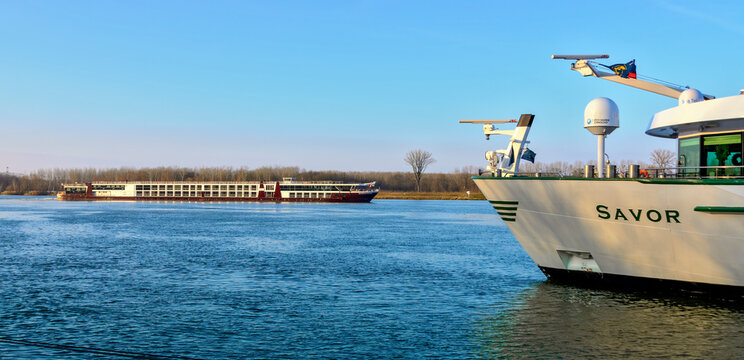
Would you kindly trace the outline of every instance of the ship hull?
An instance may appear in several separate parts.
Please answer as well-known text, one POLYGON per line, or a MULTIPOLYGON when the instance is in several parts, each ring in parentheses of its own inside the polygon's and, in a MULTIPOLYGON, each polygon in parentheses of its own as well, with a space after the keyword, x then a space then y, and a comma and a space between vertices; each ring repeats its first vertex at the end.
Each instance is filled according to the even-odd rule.
POLYGON ((599 284, 652 284, 662 282, 673 287, 683 284, 699 289, 718 287, 725 289, 744 286, 744 180, 680 180, 513 178, 475 177, 475 182, 532 259, 548 277, 555 280, 599 284))
POLYGON ((582 287, 602 289, 618 289, 633 292, 676 292, 706 297, 711 296, 717 298, 744 298, 744 287, 740 286, 703 283, 631 276, 612 274, 591 273, 583 271, 540 267, 540 269, 551 282, 582 287))

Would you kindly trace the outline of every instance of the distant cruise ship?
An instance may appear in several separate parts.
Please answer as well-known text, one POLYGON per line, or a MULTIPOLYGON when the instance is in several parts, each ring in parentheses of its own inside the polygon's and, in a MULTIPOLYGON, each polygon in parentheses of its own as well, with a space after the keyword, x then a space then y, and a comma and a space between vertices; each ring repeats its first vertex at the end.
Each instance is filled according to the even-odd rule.
POLYGON ((123 200, 134 201, 234 201, 287 202, 370 202, 379 191, 374 182, 364 183, 347 183, 331 181, 297 181, 293 178, 285 178, 281 181, 229 181, 207 182, 177 181, 129 181, 64 184, 63 190, 56 195, 58 200, 73 200, 85 201, 98 200, 119 201, 123 200))

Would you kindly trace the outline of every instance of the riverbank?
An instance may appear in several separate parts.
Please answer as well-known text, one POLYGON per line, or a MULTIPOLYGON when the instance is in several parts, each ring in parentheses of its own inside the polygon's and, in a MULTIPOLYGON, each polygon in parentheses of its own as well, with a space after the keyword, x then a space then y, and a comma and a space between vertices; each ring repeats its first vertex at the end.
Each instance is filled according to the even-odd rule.
POLYGON ((31 191, 26 192, 6 191, 2 191, 4 192, 0 192, 0 195, 19 195, 38 196, 42 196, 46 195, 51 196, 56 195, 57 191, 51 192, 31 191))
POLYGON ((482 193, 471 193, 471 194, 456 192, 392 192, 380 191, 374 199, 385 199, 418 200, 486 200, 482 193))

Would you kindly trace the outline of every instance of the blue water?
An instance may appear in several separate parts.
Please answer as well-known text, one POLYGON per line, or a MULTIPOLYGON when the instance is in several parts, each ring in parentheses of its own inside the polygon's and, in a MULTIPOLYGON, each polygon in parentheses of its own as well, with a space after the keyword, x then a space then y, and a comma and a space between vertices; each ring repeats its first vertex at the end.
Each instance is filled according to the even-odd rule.
MULTIPOLYGON (((58 202, 51 197, 0 197, 0 338, 167 356, 214 359, 235 358, 342 358, 645 357, 741 357, 744 353, 744 312, 735 306, 583 289, 545 283, 541 274, 487 202, 376 200, 368 204, 160 203, 96 202, 58 202)), ((0 342, 2 358, 68 359, 100 359, 95 354, 0 342)))

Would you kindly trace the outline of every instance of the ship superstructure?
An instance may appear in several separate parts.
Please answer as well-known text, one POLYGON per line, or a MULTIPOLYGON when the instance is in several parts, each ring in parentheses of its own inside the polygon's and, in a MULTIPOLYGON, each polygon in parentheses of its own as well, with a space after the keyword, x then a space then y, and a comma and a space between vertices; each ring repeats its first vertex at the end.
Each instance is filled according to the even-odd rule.
POLYGON ((60 200, 110 200, 163 201, 258 201, 281 202, 370 202, 379 192, 375 182, 363 183, 348 183, 332 181, 297 181, 293 178, 285 178, 281 181, 230 181, 208 182, 180 181, 103 181, 79 184, 65 184, 63 191, 56 196, 60 200))

